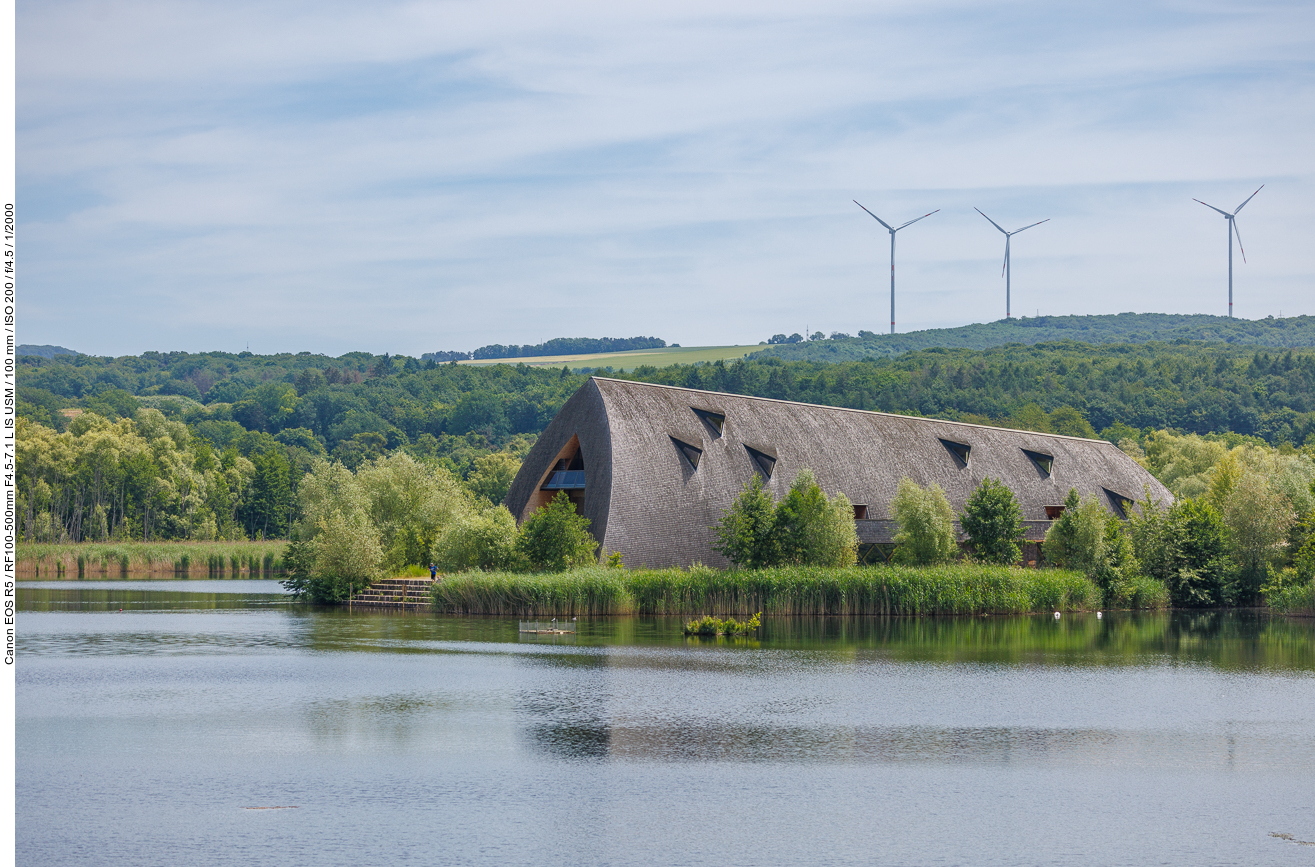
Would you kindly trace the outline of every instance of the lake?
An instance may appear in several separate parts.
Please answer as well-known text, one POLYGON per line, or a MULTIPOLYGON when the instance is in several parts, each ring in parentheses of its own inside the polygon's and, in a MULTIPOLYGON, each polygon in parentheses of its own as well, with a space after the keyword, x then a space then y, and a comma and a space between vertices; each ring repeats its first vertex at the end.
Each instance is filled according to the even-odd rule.
POLYGON ((26 865, 236 865, 1111 864, 1310 864, 1315 861, 1315 622, 1246 612, 953 618, 767 619, 755 639, 685 639, 676 618, 582 619, 571 636, 520 636, 516 620, 322 609, 289 603, 272 580, 120 582, 22 582, 18 590, 17 777, 18 863, 26 865))

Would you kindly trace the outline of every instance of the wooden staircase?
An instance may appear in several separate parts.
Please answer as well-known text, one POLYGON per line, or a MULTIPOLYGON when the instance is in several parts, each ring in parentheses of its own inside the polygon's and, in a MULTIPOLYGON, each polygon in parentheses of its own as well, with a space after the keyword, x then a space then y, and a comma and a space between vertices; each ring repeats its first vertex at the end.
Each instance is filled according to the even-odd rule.
POLYGON ((402 611, 429 611, 431 606, 430 589, 435 581, 427 578, 390 578, 376 582, 350 599, 349 607, 366 607, 402 611))

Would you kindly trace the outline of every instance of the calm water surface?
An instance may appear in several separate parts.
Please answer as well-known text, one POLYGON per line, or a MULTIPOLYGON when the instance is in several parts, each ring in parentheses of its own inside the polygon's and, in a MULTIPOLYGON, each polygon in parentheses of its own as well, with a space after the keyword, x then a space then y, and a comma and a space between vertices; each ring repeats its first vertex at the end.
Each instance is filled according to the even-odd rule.
POLYGON ((1315 622, 1241 614, 979 618, 767 620, 757 640, 685 640, 675 619, 582 620, 574 637, 518 636, 516 620, 322 610, 288 603, 270 581, 80 582, 20 583, 17 749, 19 864, 504 865, 855 864, 1315 864, 1315 622))

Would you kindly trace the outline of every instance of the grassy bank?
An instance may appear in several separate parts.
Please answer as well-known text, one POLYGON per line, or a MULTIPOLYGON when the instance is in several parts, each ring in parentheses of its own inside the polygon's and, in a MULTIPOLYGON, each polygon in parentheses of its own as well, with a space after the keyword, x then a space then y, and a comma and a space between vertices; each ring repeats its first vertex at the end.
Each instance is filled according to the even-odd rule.
POLYGON ((282 574, 282 556, 286 541, 264 541, 260 542, 161 542, 33 544, 20 543, 17 547, 17 575, 21 578, 66 579, 119 578, 128 576, 233 578, 242 577, 274 577, 282 574))
POLYGON ((915 568, 882 566, 841 569, 803 567, 745 571, 721 571, 707 568, 655 570, 584 569, 561 573, 464 573, 446 577, 432 589, 436 612, 505 615, 675 615, 710 614, 747 616, 760 611, 767 615, 858 615, 1003 614, 1096 609, 1102 604, 1099 589, 1081 573, 1052 569, 1023 569, 958 564, 944 567, 915 568))
POLYGON ((1315 581, 1304 585, 1296 585, 1287 587, 1280 591, 1266 597, 1266 603, 1270 609, 1278 613, 1294 615, 1315 616, 1315 581))

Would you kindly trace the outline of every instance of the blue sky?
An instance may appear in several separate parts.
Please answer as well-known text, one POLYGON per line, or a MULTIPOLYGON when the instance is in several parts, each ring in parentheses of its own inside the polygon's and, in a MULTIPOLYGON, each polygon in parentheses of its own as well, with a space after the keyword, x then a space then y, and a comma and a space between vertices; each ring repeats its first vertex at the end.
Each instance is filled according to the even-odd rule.
POLYGON ((1249 262, 1234 264, 1238 317, 1315 313, 1315 4, 1265 3, 669 2, 647 4, 482 2, 398 3, 18 2, 18 192, 22 277, 21 340, 114 355, 155 349, 419 353, 570 336, 654 335, 685 345, 755 343, 777 332, 888 330, 888 235, 850 201, 855 198, 891 223, 942 210, 898 236, 897 330, 954 326, 1004 317, 1003 237, 972 210, 976 205, 1007 228, 1052 219, 1014 239, 1013 313, 1227 312, 1225 220, 1192 201, 1193 196, 1229 210, 1266 183, 1238 220, 1249 262))

